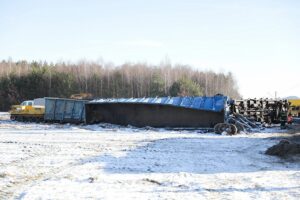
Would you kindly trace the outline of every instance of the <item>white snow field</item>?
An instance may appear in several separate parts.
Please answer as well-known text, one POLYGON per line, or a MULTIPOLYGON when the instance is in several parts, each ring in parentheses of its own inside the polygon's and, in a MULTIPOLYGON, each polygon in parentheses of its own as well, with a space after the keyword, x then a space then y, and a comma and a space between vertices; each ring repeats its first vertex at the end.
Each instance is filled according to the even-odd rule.
POLYGON ((6 113, 0 113, 0 199, 162 199, 285 199, 300 199, 300 162, 296 158, 282 159, 264 154, 265 149, 279 142, 281 136, 287 135, 277 130, 262 133, 244 134, 233 136, 218 135, 211 133, 201 133, 197 130, 191 131, 179 131, 159 129, 142 129, 104 125, 80 126, 52 124, 27 124, 8 121, 6 113))

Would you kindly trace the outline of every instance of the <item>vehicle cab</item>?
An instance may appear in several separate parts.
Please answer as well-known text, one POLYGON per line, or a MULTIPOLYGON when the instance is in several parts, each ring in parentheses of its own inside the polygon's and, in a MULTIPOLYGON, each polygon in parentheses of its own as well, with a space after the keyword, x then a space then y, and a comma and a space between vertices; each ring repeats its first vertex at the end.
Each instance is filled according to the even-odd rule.
POLYGON ((24 106, 33 106, 34 102, 33 104, 33 101, 29 100, 31 101, 24 101, 19 105, 24 106))

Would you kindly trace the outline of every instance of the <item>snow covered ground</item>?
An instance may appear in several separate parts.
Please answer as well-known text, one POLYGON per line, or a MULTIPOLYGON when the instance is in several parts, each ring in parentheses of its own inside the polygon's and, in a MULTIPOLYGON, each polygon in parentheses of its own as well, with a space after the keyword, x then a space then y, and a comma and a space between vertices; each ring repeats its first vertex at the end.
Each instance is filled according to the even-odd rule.
POLYGON ((142 129, 104 125, 79 126, 52 124, 30 124, 10 122, 6 113, 0 113, 0 199, 81 199, 85 198, 96 199, 300 199, 300 162, 295 157, 285 160, 263 154, 267 148, 277 143, 280 138, 286 134, 276 130, 259 133, 230 136, 218 135, 211 133, 201 133, 197 130, 191 131, 176 131, 160 129, 142 129))

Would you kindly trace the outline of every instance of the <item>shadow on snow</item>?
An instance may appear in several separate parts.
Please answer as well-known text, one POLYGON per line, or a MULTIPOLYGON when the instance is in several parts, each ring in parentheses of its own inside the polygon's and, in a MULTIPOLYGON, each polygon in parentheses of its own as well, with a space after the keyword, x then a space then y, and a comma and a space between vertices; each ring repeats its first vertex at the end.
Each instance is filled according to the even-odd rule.
POLYGON ((300 165, 296 162, 292 162, 264 154, 265 150, 277 142, 277 140, 258 138, 236 137, 195 138, 191 137, 178 137, 174 138, 155 140, 150 142, 143 146, 139 146, 134 149, 127 149, 123 150, 124 156, 116 157, 106 154, 90 158, 79 160, 80 165, 93 162, 98 162, 104 165, 104 170, 109 173, 135 174, 142 173, 177 173, 182 172, 203 174, 218 173, 237 173, 263 171, 286 170, 300 170, 300 165))

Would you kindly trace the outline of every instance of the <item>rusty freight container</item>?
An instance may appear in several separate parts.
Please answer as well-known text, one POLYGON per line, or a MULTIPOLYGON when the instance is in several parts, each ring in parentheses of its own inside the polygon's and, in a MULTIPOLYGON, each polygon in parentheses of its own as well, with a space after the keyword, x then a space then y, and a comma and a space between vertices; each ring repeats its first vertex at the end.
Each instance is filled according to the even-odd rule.
POLYGON ((218 95, 211 97, 170 97, 148 98, 131 98, 109 99, 98 99, 85 103, 85 118, 87 124, 102 123, 109 123, 121 125, 130 125, 138 127, 143 127, 147 126, 156 127, 189 127, 212 128, 215 124, 224 122, 229 108, 229 100, 227 96, 218 95))

